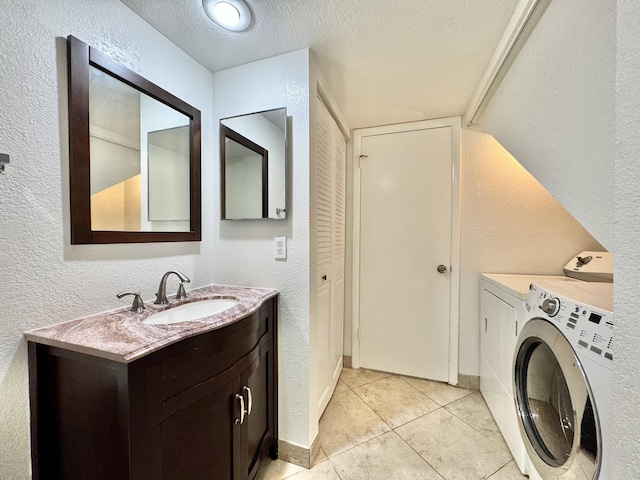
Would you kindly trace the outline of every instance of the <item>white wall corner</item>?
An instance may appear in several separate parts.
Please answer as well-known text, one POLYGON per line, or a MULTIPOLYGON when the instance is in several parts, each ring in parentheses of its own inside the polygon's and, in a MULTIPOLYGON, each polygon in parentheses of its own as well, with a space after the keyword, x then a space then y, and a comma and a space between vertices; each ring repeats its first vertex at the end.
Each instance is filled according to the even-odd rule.
POLYGON ((518 54, 549 4, 552 0, 520 0, 517 5, 507 26, 488 64, 486 69, 477 86, 465 110, 463 117, 464 125, 472 125, 481 114, 518 54))

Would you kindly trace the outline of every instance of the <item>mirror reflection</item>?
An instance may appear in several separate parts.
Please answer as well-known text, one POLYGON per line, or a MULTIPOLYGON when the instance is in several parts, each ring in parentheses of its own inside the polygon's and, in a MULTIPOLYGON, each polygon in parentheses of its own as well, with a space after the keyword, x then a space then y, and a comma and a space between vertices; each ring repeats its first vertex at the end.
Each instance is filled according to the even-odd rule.
POLYGON ((262 218, 286 219, 286 107, 255 113, 222 119, 220 128, 221 146, 222 219, 258 219, 262 218))
POLYGON ((91 229, 107 231, 149 231, 184 232, 190 230, 190 155, 190 118, 96 68, 91 65, 89 97, 90 158, 91 229))
POLYGON ((71 244, 135 243, 201 241, 201 114, 199 110, 73 36, 67 38, 68 53, 69 165, 71 244))

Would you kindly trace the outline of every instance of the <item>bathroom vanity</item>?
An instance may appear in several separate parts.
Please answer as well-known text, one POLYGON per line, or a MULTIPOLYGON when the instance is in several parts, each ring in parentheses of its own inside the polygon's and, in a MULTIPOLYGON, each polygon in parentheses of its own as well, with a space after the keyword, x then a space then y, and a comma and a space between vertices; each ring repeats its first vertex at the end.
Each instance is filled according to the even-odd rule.
POLYGON ((230 309, 206 318, 167 325, 146 324, 142 320, 168 307, 145 304, 147 309, 140 315, 125 309, 27 332, 29 362, 33 479, 143 479, 147 480, 200 479, 254 479, 263 456, 277 457, 277 291, 236 287, 210 286, 189 292, 188 298, 173 305, 215 298, 235 298, 239 303, 230 309))

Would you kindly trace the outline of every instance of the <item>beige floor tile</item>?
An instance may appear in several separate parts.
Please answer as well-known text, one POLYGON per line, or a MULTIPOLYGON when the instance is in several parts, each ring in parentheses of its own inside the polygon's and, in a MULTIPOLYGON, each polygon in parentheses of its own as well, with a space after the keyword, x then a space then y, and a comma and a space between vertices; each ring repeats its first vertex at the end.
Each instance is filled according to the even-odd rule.
POLYGON ((256 476, 256 480, 281 480, 306 469, 303 467, 289 463, 279 459, 274 461, 268 459, 264 459, 256 476))
POLYGON ((392 376, 352 389, 356 394, 363 400, 387 423, 393 428, 397 427, 439 408, 438 404, 397 376, 392 376))
POLYGON ((495 434, 500 435, 500 431, 480 392, 474 392, 445 406, 446 410, 453 414, 466 423, 478 431, 488 436, 495 434))
POLYGON ((448 480, 467 480, 482 479, 497 471, 512 460, 510 453, 497 442, 483 435, 447 411, 441 408, 396 429, 397 433, 413 448, 441 475, 448 480))
POLYGON ((488 480, 521 480, 529 478, 521 473, 515 461, 511 460, 513 461, 510 462, 488 478, 488 480))
POLYGON ((355 369, 343 368, 339 381, 342 381, 348 388, 355 388, 362 385, 388 377, 392 375, 388 373, 361 369, 355 369))
POLYGON ((316 454, 311 460, 311 465, 312 467, 328 459, 328 458, 326 454, 322 449, 323 448, 318 448, 318 450, 316 454))
POLYGON ((339 393, 348 390, 349 388, 342 380, 338 380, 334 393, 339 393))
POLYGON ((411 385, 419 390, 440 405, 444 406, 452 402, 472 393, 473 391, 453 386, 446 383, 429 380, 410 377, 401 377, 411 385))
POLYGON ((500 432, 492 432, 484 431, 486 432, 482 432, 484 436, 491 439, 498 444, 505 450, 510 452, 510 450, 504 438, 500 432))
POLYGON ((389 426, 368 406, 352 391, 348 391, 334 394, 327 407, 320 421, 320 446, 327 456, 331 457, 390 430, 389 426))
POLYGON ((395 432, 391 431, 331 458, 337 472, 342 480, 442 480, 441 476, 419 455, 400 438, 395 432))
POLYGON ((330 461, 327 460, 316 465, 309 470, 305 470, 290 477, 287 477, 287 480, 343 480, 338 475, 333 465, 330 461))

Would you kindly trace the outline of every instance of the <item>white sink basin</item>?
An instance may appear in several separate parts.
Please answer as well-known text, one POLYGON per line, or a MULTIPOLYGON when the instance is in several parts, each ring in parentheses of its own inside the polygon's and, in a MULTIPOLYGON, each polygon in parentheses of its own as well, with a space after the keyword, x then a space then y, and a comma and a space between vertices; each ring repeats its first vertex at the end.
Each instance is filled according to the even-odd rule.
POLYGON ((189 303, 168 309, 151 315, 142 321, 144 324, 171 324, 200 319, 206 317, 222 312, 229 309, 238 304, 238 300, 223 298, 198 301, 189 303))

